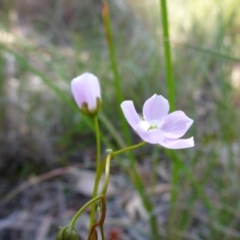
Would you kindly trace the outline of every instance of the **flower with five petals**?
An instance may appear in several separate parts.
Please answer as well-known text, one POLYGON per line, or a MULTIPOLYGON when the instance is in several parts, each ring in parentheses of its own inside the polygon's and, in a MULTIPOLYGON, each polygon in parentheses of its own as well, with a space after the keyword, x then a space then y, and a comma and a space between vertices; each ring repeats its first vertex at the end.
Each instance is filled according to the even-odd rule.
POLYGON ((189 148, 194 146, 194 141, 193 137, 186 139, 180 139, 187 131, 193 123, 193 120, 187 117, 183 111, 176 111, 168 114, 169 110, 169 101, 162 96, 155 94, 145 102, 143 108, 143 117, 141 118, 136 111, 133 102, 129 100, 122 103, 121 106, 124 115, 130 125, 144 141, 153 144, 159 144, 165 148, 174 149, 178 149, 189 148))

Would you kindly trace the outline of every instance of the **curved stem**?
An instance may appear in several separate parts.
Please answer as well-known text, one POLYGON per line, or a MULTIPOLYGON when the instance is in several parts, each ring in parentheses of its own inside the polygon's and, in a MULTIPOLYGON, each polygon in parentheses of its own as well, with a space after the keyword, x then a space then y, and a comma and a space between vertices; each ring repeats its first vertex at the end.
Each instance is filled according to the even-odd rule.
MULTIPOLYGON (((115 157, 113 156, 116 156, 120 154, 128 151, 133 150, 140 147, 144 146, 146 144, 145 142, 141 142, 141 143, 125 148, 122 149, 111 153, 106 156, 102 162, 102 164, 100 166, 99 170, 97 174, 96 179, 97 184, 99 183, 101 176, 105 168, 105 170, 105 174, 107 170, 106 168, 107 162, 108 160, 110 165, 110 161, 115 157)), ((110 166, 109 167, 110 169, 110 166)))
POLYGON ((105 178, 104 183, 101 194, 105 196, 106 194, 109 182, 110 174, 110 162, 112 158, 113 160, 112 155, 113 154, 108 154, 107 159, 106 157, 105 172, 105 178))
POLYGON ((102 196, 101 200, 102 206, 102 213, 100 218, 99 221, 96 222, 91 228, 89 235, 88 240, 95 239, 93 238, 91 237, 96 234, 96 229, 99 225, 101 229, 102 240, 105 240, 103 228, 104 223, 106 215, 106 203, 105 196, 101 195, 102 196))
POLYGON ((103 228, 103 225, 101 225, 100 228, 102 240, 106 240, 105 239, 103 228))
POLYGON ((134 149, 144 146, 146 143, 147 142, 141 142, 141 143, 128 147, 122 149, 114 152, 111 154, 114 156, 116 156, 120 154, 134 149))
MULTIPOLYGON (((101 151, 100 146, 100 134, 98 120, 97 116, 95 116, 94 119, 95 130, 96 136, 96 176, 94 186, 92 197, 95 198, 97 195, 98 191, 98 187, 99 181, 97 181, 97 177, 99 174, 101 161, 100 163, 100 155, 101 151)), ((95 213, 95 204, 93 204, 91 209, 90 224, 90 228, 93 225, 95 213)))
POLYGON ((99 200, 105 198, 103 197, 105 196, 101 195, 99 196, 98 196, 94 198, 85 204, 74 216, 71 221, 69 225, 72 227, 74 227, 75 224, 80 215, 82 214, 84 210, 92 204, 98 201, 99 200))
MULTIPOLYGON (((106 195, 107 190, 109 182, 110 174, 110 162, 113 158, 113 157, 125 152, 141 147, 145 145, 146 144, 145 142, 141 142, 141 143, 116 151, 107 155, 107 156, 104 160, 101 165, 99 165, 97 169, 95 181, 93 194, 93 198, 96 197, 99 183, 102 174, 105 168, 105 178, 103 188, 101 194, 106 195)), ((93 226, 95 213, 95 204, 93 204, 92 207, 91 211, 90 224, 90 228, 93 226)))

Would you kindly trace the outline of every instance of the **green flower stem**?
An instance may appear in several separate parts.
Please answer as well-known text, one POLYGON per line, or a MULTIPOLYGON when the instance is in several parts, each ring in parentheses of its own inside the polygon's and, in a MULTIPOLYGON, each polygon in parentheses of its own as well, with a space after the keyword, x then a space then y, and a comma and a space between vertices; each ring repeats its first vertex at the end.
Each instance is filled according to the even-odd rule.
MULTIPOLYGON (((151 228, 152 239, 160 239, 159 233, 158 232, 159 230, 156 216, 152 215, 153 211, 153 206, 150 200, 149 201, 149 197, 146 193, 141 177, 137 171, 136 168, 135 164, 130 161, 133 174, 132 179, 133 182, 142 200, 143 204, 147 211, 150 216, 149 219, 150 228, 151 228)), ((113 157, 126 152, 143 146, 147 143, 143 142, 123 149, 111 153, 103 160, 99 171, 97 174, 96 179, 97 183, 99 183, 102 174, 105 168, 105 181, 103 189, 103 193, 107 191, 107 188, 109 179, 106 179, 107 174, 109 177, 110 162, 113 158, 113 157)))
POLYGON ((103 231, 103 226, 102 225, 100 226, 101 236, 102 240, 105 240, 104 229, 103 231))
POLYGON ((103 197, 105 196, 101 195, 99 196, 98 196, 92 199, 83 206, 75 215, 72 219, 69 225, 73 228, 74 228, 76 222, 80 215, 84 212, 86 208, 90 206, 92 204, 96 205, 94 203, 101 199, 105 198, 103 197))
MULTIPOLYGON (((96 115, 94 118, 95 131, 96 135, 96 176, 94 186, 92 197, 93 198, 95 198, 97 196, 98 190, 99 181, 97 181, 97 177, 99 174, 101 162, 100 161, 100 155, 101 151, 100 146, 100 132, 99 128, 98 119, 96 115)), ((92 226, 94 222, 95 210, 95 204, 93 204, 91 209, 90 222, 90 229, 91 227, 92 226)))
POLYGON ((102 196, 101 201, 102 206, 100 207, 102 207, 102 211, 100 219, 92 226, 89 234, 88 240, 98 239, 97 237, 97 233, 96 228, 99 226, 101 228, 101 232, 102 240, 105 240, 103 228, 104 223, 106 215, 106 203, 105 196, 101 195, 102 196))
POLYGON ((110 162, 112 158, 113 160, 112 154, 108 154, 107 158, 106 156, 105 172, 105 178, 104 183, 101 194, 105 196, 106 194, 109 182, 110 174, 110 162))
POLYGON ((128 147, 122 149, 114 152, 112 152, 113 157, 114 156, 116 156, 120 154, 134 149, 144 146, 146 143, 147 142, 141 142, 141 143, 128 147))
POLYGON ((97 162, 96 166, 96 170, 98 173, 100 166, 100 156, 101 152, 100 139, 100 133, 98 121, 97 115, 95 118, 94 116, 94 121, 96 136, 96 164, 97 162))
POLYGON ((103 187, 101 193, 102 195, 106 195, 107 189, 109 183, 110 173, 110 161, 116 156, 120 154, 134 149, 139 148, 145 145, 146 144, 145 142, 141 142, 141 143, 125 148, 111 153, 107 155, 108 156, 104 159, 102 164, 98 172, 96 179, 97 185, 98 185, 102 174, 104 169, 105 169, 105 178, 103 187))

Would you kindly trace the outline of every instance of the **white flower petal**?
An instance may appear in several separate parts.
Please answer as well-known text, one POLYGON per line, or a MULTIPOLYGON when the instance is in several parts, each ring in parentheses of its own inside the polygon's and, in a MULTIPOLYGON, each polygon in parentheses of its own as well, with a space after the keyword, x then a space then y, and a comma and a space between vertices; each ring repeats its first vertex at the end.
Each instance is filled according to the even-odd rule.
POLYGON ((191 138, 185 139, 175 139, 163 138, 162 141, 159 142, 160 145, 166 148, 171 149, 180 149, 189 148, 194 146, 194 140, 192 136, 191 138))
POLYGON ((71 81, 71 89, 75 100, 80 109, 81 108, 83 103, 87 103, 88 109, 91 110, 95 110, 97 107, 97 98, 101 98, 100 87, 99 81, 97 77, 94 75, 90 73, 83 73, 83 74, 75 78, 71 81))
POLYGON ((81 78, 78 77, 74 78, 71 82, 71 88, 73 96, 76 102, 80 109, 81 107, 83 102, 86 102, 86 98, 84 90, 82 84, 83 86, 83 82, 78 80, 81 80, 79 79, 81 78))
POLYGON ((163 124, 161 124, 160 128, 166 138, 179 138, 183 136, 191 126, 193 122, 193 120, 186 116, 184 112, 182 111, 175 111, 168 115, 163 119, 163 124))
POLYGON ((163 140, 163 136, 160 130, 158 129, 150 129, 151 125, 147 122, 145 121, 141 121, 137 126, 136 130, 139 135, 144 141, 152 144, 156 144, 163 140))
POLYGON ((149 122, 158 121, 162 120, 168 113, 169 111, 169 104, 167 100, 163 96, 154 94, 154 95, 145 102, 143 108, 143 115, 145 120, 149 122))
POLYGON ((85 73, 81 75, 84 80, 85 95, 86 95, 88 105, 88 109, 91 110, 95 110, 97 107, 97 99, 98 97, 101 98, 100 89, 99 81, 97 77, 94 75, 90 73, 85 73))
POLYGON ((133 102, 129 100, 130 101, 125 101, 120 105, 122 109, 124 115, 126 119, 132 128, 136 131, 136 128, 139 122, 142 121, 135 109, 133 102))

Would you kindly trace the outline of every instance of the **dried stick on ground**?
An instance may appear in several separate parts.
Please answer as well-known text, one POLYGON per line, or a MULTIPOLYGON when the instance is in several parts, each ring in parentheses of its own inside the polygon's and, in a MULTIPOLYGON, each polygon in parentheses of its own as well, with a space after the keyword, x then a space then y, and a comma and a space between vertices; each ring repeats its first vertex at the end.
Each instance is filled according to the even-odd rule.
POLYGON ((73 167, 67 167, 63 168, 58 168, 51 171, 38 176, 30 177, 30 179, 24 182, 17 187, 15 188, 7 194, 4 198, 0 200, 0 205, 2 205, 6 203, 15 197, 23 191, 31 186, 35 185, 41 182, 54 177, 65 174, 75 174, 76 172, 75 168, 73 167))

